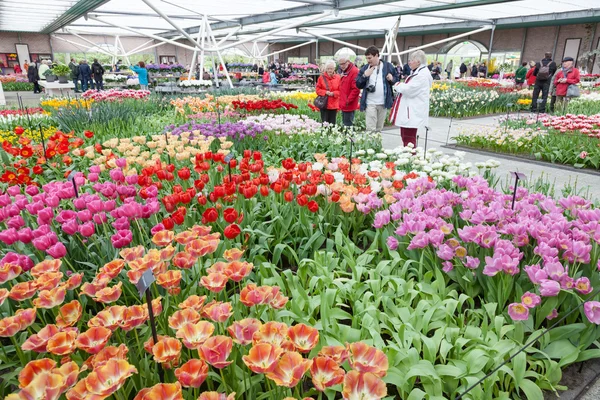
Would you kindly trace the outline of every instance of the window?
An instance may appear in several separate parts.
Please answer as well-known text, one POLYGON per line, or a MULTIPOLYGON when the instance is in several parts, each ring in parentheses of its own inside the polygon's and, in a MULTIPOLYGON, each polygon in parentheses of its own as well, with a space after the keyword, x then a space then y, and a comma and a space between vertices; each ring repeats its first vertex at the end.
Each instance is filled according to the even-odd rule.
POLYGON ((578 56, 579 54, 579 50, 582 38, 577 38, 575 39, 567 39, 565 44, 564 53, 562 58, 568 57, 572 57, 575 61, 575 66, 577 63, 578 56))
POLYGON ((176 63, 176 57, 174 56, 160 56, 160 64, 167 64, 176 63))

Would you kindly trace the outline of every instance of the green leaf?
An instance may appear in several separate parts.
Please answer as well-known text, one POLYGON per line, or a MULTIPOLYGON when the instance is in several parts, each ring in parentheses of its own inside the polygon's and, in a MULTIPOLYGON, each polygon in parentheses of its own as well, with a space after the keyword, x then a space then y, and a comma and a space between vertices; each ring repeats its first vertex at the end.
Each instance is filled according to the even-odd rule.
POLYGON ((544 398, 542 390, 533 382, 530 380, 526 379, 521 382, 519 387, 525 394, 527 400, 543 400, 544 398))

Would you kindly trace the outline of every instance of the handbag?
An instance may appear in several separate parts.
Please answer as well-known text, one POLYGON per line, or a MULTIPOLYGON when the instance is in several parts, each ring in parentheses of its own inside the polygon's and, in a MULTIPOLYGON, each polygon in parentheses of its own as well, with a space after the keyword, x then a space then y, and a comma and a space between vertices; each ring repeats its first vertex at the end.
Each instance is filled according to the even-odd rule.
POLYGON ((579 97, 580 95, 580 91, 579 87, 575 84, 570 84, 567 89, 566 97, 570 97, 568 98, 575 97, 579 97))
MULTIPOLYGON (((318 96, 314 101, 314 105, 321 110, 325 110, 327 108, 329 97, 327 96, 318 96)), ((325 76, 323 75, 322 75, 327 91, 329 91, 329 87, 328 82, 325 76)))

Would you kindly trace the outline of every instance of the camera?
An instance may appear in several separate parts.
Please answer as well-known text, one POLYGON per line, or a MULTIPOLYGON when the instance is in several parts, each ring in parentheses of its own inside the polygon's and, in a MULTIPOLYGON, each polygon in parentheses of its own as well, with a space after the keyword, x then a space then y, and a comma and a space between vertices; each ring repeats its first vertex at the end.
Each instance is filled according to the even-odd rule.
POLYGON ((376 89, 375 85, 368 85, 370 86, 366 87, 367 92, 372 93, 373 93, 377 90, 376 89))

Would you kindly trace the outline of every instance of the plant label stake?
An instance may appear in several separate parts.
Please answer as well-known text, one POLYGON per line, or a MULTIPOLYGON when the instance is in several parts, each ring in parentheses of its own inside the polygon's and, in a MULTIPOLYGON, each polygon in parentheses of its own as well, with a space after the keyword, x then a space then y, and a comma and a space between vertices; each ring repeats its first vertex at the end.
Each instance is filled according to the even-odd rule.
POLYGON ((43 135, 43 131, 41 125, 43 124, 38 124, 38 127, 40 135, 41 142, 44 153, 44 157, 46 157, 46 151, 45 140, 43 135))
POLYGON ((231 168, 230 161, 234 158, 233 153, 229 153, 224 159, 228 166, 229 181, 231 184, 232 180, 231 173, 231 168))
POLYGON ((70 180, 73 186, 76 198, 79 198, 77 185, 75 181, 75 171, 73 171, 69 174, 68 178, 69 182, 70 180))
POLYGON ((544 99, 537 99, 537 112, 536 123, 537 123, 539 119, 540 109, 540 105, 542 104, 543 100, 544 99))
POLYGON ((510 172, 515 178, 515 182, 511 209, 514 210, 515 203, 516 199, 516 196, 518 185, 519 180, 525 180, 526 176, 522 173, 516 172, 510 172))
POLYGON ((449 126, 447 135, 446 146, 448 145, 449 141, 450 134, 453 120, 453 116, 451 116, 449 126))
MULTIPOLYGON (((138 290, 140 296, 142 299, 145 293, 149 316, 149 321, 153 339, 155 345, 158 341, 158 337, 156 328, 156 324, 152 307, 152 295, 150 289, 151 284, 155 281, 155 278, 152 269, 148 269, 141 277, 136 286, 138 290)), ((161 364, 158 362, 158 371, 160 382, 163 383, 164 381, 164 375, 161 364)))
POLYGON ((505 125, 505 134, 506 134, 508 129, 508 125, 510 109, 513 105, 512 103, 507 103, 507 113, 505 125))
MULTIPOLYGON (((164 134, 167 147, 169 145, 168 136, 168 134, 166 130, 165 130, 164 134)), ((169 152, 167 150, 167 158, 168 164, 171 164, 171 161, 169 152)))
POLYGON ((426 158, 427 148, 428 141, 428 137, 429 127, 427 126, 425 126, 426 133, 425 137, 424 152, 424 159, 426 158))

